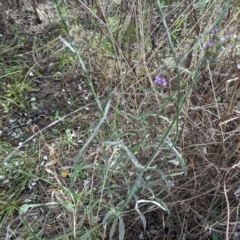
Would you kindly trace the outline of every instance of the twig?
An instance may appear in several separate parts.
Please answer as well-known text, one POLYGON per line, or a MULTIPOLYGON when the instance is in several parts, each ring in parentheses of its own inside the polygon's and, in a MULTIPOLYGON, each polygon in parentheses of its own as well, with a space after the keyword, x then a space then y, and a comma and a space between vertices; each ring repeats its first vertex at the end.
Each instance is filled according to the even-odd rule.
POLYGON ((224 193, 226 201, 227 207, 227 215, 226 230, 226 238, 224 239, 229 240, 229 232, 230 216, 230 209, 229 202, 227 194, 226 183, 226 177, 229 172, 233 169, 240 166, 240 163, 234 165, 225 173, 224 180, 224 193))

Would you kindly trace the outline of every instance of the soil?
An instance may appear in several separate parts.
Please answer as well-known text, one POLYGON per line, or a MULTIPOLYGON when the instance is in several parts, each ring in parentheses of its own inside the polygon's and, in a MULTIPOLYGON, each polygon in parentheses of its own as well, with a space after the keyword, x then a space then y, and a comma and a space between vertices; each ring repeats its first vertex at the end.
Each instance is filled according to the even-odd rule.
MULTIPOLYGON (((28 40, 24 47, 19 47, 16 52, 29 66, 30 70, 25 74, 26 81, 29 81, 33 90, 26 93, 26 101, 25 105, 28 106, 26 110, 15 108, 11 109, 11 112, 5 112, 2 116, 0 122, 0 137, 8 141, 14 146, 18 145, 19 141, 22 141, 32 134, 31 128, 36 125, 38 129, 42 129, 50 123, 50 118, 56 116, 56 113, 66 114, 89 103, 92 99, 92 95, 90 89, 86 83, 84 74, 76 63, 71 64, 68 69, 63 69, 63 73, 59 71, 59 59, 55 58, 52 53, 51 55, 43 49, 44 43, 54 40, 59 42, 58 37, 60 33, 61 26, 55 23, 57 17, 54 13, 56 9, 55 4, 51 1, 39 1, 37 10, 41 19, 39 20, 34 11, 29 1, 21 1, 21 8, 8 8, 6 12, 5 27, 1 33, 1 44, 14 46, 16 39, 20 35, 28 40)), ((8 53, 2 53, 2 57, 11 64, 12 58, 8 58, 8 53)))

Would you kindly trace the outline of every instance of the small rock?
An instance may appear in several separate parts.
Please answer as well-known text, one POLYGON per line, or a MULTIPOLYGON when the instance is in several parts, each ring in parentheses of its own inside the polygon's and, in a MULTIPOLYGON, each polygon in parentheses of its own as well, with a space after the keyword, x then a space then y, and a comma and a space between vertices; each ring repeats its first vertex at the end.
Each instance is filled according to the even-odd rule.
POLYGON ((37 105, 35 104, 37 103, 31 103, 31 109, 34 111, 38 109, 37 105))

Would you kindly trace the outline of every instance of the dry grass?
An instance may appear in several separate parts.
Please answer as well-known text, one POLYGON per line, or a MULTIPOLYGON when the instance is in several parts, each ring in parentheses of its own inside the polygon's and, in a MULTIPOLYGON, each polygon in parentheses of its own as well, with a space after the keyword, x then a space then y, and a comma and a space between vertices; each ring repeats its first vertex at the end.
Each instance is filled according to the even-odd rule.
MULTIPOLYGON (((70 0, 55 6, 55 19, 47 19, 54 24, 36 32, 33 40, 9 48, 15 56, 21 52, 26 62, 25 69, 17 76, 27 84, 26 93, 15 99, 7 94, 13 83, 10 77, 14 71, 0 72, 3 83, 1 90, 1 125, 7 129, 14 112, 23 110, 15 107, 14 102, 23 102, 34 94, 40 103, 38 109, 44 108, 44 118, 38 119, 32 125, 23 125, 25 129, 21 133, 22 146, 16 146, 16 139, 2 130, 0 151, 4 163, 0 169, 1 181, 1 237, 7 239, 194 239, 238 239, 240 234, 237 197, 239 157, 239 78, 238 74, 239 44, 238 28, 239 14, 238 2, 212 1, 207 3, 183 1, 172 3, 156 1, 76 1, 70 0), (202 45, 214 37, 208 32, 218 27, 217 37, 222 38, 228 32, 232 38, 217 42, 226 48, 221 52, 217 46, 203 52, 202 45), (157 76, 165 76, 168 86, 156 86, 153 79, 157 76), (29 71, 34 72, 34 78, 29 82, 29 71), (46 29, 54 32, 54 37, 48 36, 46 29), (31 42, 33 47, 29 50, 31 42)), ((3 55, 7 38, 4 34, 0 56, 6 59, 3 55)), ((8 61, 14 66, 20 64, 19 58, 14 62, 8 61)), ((26 108, 31 112, 32 103, 26 108)))

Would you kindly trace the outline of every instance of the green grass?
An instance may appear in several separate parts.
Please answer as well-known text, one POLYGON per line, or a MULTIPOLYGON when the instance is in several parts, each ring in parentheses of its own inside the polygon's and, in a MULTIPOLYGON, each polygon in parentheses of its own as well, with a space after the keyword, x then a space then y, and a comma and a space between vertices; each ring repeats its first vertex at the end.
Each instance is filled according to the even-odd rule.
POLYGON ((13 64, 9 67, 3 60, 2 69, 2 85, 1 87, 3 95, 1 97, 1 104, 5 111, 9 111, 12 107, 17 107, 21 109, 25 109, 29 108, 29 103, 28 105, 25 99, 27 93, 33 90, 31 86, 31 80, 25 81, 27 70, 28 72, 28 66, 26 66, 25 62, 22 61, 22 59, 15 59, 17 60, 12 60, 11 64, 13 64))

